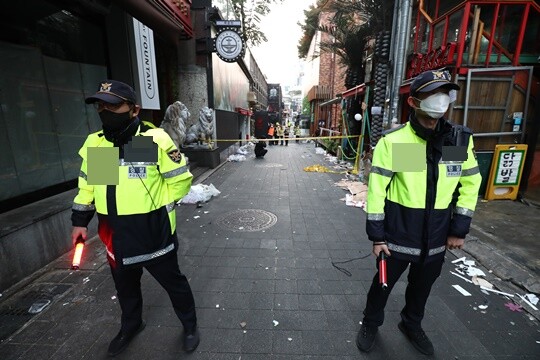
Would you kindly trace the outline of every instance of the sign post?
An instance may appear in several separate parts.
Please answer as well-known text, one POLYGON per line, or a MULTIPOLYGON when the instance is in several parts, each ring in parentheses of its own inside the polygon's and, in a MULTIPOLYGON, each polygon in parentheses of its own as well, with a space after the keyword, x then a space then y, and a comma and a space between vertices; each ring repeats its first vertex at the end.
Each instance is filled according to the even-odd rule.
POLYGON ((487 187, 485 195, 485 200, 506 199, 515 200, 519 189, 527 148, 527 144, 519 144, 517 145, 496 145, 491 168, 487 187))
POLYGON ((141 105, 143 109, 150 109, 159 110, 160 108, 157 73, 156 66, 153 31, 133 17, 134 36, 136 52, 138 87, 141 105))

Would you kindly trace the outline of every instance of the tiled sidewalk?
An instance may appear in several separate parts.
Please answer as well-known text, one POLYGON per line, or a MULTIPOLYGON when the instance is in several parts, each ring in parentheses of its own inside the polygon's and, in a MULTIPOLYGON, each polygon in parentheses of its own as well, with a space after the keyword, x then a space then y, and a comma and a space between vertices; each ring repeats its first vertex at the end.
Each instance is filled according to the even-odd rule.
MULTIPOLYGON (((367 291, 375 271, 373 256, 340 265, 351 272, 350 278, 332 266, 332 261, 343 261, 368 255, 372 248, 365 234, 365 215, 361 209, 348 207, 340 200, 346 193, 333 184, 343 177, 337 174, 304 172, 303 167, 316 164, 331 165, 314 152, 314 145, 290 143, 288 147, 271 145, 265 158, 225 164, 203 182, 214 184, 221 194, 201 207, 186 205, 177 210, 178 235, 180 240, 179 261, 181 270, 189 277, 197 305, 202 341, 195 354, 185 355, 181 349, 181 326, 173 311, 166 293, 146 271, 143 277, 144 315, 148 326, 118 358, 125 359, 333 359, 417 359, 422 357, 408 342, 397 328, 399 313, 404 303, 405 275, 396 286, 388 302, 385 324, 380 328, 376 346, 368 356, 356 349, 355 340, 367 291), (251 226, 265 226, 273 221, 274 225, 258 231, 246 231, 251 226), (227 219, 223 217, 237 210, 244 210, 227 219)), ((0 359, 105 359, 108 344, 118 330, 120 313, 113 284, 100 240, 94 239, 89 245, 83 270, 76 272, 67 270, 70 253, 49 266, 27 289, 68 284, 69 290, 56 297, 52 304, 0 345, 0 359)), ((523 313, 509 311, 503 304, 509 301, 497 295, 484 295, 476 287, 449 274, 455 255, 448 253, 442 277, 435 285, 427 306, 424 328, 433 341, 437 359, 537 359, 540 355, 539 323, 523 313), (451 284, 459 284, 472 293, 473 297, 465 297, 452 288, 451 284), (490 304, 484 314, 476 308, 478 304, 490 304)))

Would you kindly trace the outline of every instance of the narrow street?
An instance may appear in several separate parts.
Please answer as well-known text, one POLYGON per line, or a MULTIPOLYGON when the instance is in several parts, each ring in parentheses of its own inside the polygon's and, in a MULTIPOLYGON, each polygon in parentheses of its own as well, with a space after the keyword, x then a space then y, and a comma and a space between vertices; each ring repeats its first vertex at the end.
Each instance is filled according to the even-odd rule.
MULTIPOLYGON (((341 174, 305 172, 304 167, 319 164, 332 168, 322 155, 315 153, 314 143, 302 144, 292 142, 287 146, 270 146, 264 159, 249 157, 246 161, 226 163, 197 181, 215 186, 222 193, 201 206, 183 204, 177 211, 177 229, 180 246, 178 254, 180 268, 189 278, 195 297, 202 340, 195 353, 186 356, 181 349, 181 328, 166 293, 146 271, 143 276, 144 317, 148 325, 117 359, 281 359, 285 360, 324 359, 418 359, 423 357, 397 328, 404 299, 406 276, 402 276, 389 298, 384 325, 379 330, 374 349, 368 355, 358 352, 355 340, 370 283, 375 273, 375 260, 365 233, 365 212, 361 209, 344 205, 345 191, 333 184, 345 177, 341 174), (347 271, 339 271, 331 262, 345 262, 336 265, 347 271)), ((423 327, 435 346, 435 359, 540 359, 540 314, 516 297, 527 293, 513 274, 513 263, 524 258, 519 268, 531 288, 539 287, 537 251, 522 251, 510 257, 511 248, 521 246, 508 238, 512 227, 538 235, 540 225, 529 220, 538 217, 539 210, 517 203, 515 207, 524 206, 495 226, 504 225, 504 230, 487 229, 490 209, 487 203, 479 207, 473 237, 475 249, 492 248, 497 257, 486 267, 476 260, 475 267, 485 273, 484 279, 514 298, 483 290, 478 286, 452 274, 462 262, 451 263, 458 258, 476 259, 465 251, 447 252, 445 265, 428 301, 423 327), (489 231, 509 246, 499 246, 486 240, 489 231), (505 259, 506 280, 498 279, 503 265, 494 260, 505 259), (526 210, 528 215, 523 217, 524 224, 515 223, 526 210), (458 285, 471 296, 464 295, 452 285, 458 285)), ((88 241, 81 271, 69 271, 70 252, 34 275, 29 284, 13 295, 0 297, 0 326, 5 328, 8 317, 21 320, 18 328, 0 343, 0 359, 106 359, 107 346, 119 329, 120 311, 103 246, 98 238, 88 241), (30 316, 24 311, 36 298, 36 292, 53 294, 51 303, 36 315, 30 316)))

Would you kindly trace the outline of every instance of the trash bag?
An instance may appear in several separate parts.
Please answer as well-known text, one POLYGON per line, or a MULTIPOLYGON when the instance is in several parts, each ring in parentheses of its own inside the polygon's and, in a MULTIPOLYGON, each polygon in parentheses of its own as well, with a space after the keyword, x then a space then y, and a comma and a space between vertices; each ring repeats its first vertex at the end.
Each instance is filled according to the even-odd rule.
POLYGON ((230 155, 227 159, 227 161, 235 162, 244 161, 246 160, 246 156, 245 155, 241 155, 233 154, 234 155, 230 155))
POLYGON ((191 187, 189 193, 183 198, 178 202, 181 204, 192 204, 208 202, 212 197, 220 194, 221 192, 215 188, 213 184, 208 185, 202 184, 198 184, 191 187))
POLYGON ((253 142, 248 142, 248 143, 242 146, 238 149, 236 153, 242 155, 248 155, 253 151, 256 146, 253 142))

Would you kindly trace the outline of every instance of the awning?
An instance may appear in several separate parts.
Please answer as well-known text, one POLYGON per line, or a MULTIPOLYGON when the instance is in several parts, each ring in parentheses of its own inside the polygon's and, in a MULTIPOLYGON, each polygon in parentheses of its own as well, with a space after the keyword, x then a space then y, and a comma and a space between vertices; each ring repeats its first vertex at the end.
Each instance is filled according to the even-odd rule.
POLYGON ((330 87, 325 85, 314 85, 308 92, 307 96, 306 96, 308 101, 310 102, 316 100, 327 100, 331 98, 332 96, 330 87))
POLYGON ((191 20, 191 0, 149 0, 145 1, 137 0, 115 0, 124 10, 158 34, 176 44, 181 39, 188 39, 193 37, 193 30, 191 20))
POLYGON ((323 107, 328 105, 332 105, 338 103, 342 100, 341 97, 336 97, 336 98, 329 100, 320 104, 319 103, 319 107, 323 107))
POLYGON ((366 88, 366 84, 364 82, 363 84, 357 85, 357 86, 347 90, 342 93, 342 98, 345 98, 353 96, 360 95, 364 93, 366 88))
POLYGON ((250 116, 254 113, 251 110, 242 108, 241 107, 237 107, 236 106, 235 111, 243 115, 250 116))

